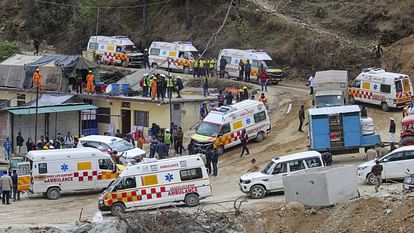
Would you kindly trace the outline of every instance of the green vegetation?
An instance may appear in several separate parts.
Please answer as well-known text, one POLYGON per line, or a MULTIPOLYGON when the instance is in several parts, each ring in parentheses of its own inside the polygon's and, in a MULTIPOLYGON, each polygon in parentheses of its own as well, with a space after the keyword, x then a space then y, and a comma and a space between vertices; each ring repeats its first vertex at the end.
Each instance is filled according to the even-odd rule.
POLYGON ((13 42, 5 41, 0 41, 0 61, 2 61, 6 59, 12 55, 17 53, 20 51, 20 47, 17 43, 13 42))
POLYGON ((314 10, 314 16, 320 18, 324 18, 326 17, 328 13, 326 9, 320 6, 316 6, 314 10))

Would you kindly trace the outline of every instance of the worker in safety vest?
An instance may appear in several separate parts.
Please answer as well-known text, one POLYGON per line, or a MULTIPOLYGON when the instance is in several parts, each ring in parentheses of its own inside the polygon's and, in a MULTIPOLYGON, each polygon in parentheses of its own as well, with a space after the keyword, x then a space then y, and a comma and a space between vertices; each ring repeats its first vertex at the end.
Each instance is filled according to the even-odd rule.
POLYGON ((172 94, 174 86, 174 80, 172 76, 168 76, 170 77, 167 77, 166 82, 167 94, 167 98, 172 98, 172 94))
POLYGON ((87 84, 86 87, 86 91, 89 95, 89 93, 93 93, 95 88, 94 83, 94 76, 91 70, 89 70, 88 75, 86 77, 87 84))
POLYGON ((37 68, 33 75, 32 80, 33 81, 33 85, 36 87, 40 87, 41 83, 41 75, 40 70, 41 69, 37 68))
POLYGON ((151 99, 154 100, 155 100, 155 98, 157 94, 157 79, 153 74, 151 81, 151 99))
POLYGON ((150 81, 148 77, 148 74, 144 74, 143 79, 142 85, 143 91, 142 97, 143 95, 143 97, 147 97, 148 96, 148 92, 150 84, 150 81))
POLYGON ((193 69, 193 77, 196 78, 194 77, 198 76, 198 60, 193 59, 192 63, 193 69))
POLYGON ((216 62, 215 58, 210 58, 209 61, 209 74, 211 78, 215 77, 215 68, 216 62))
POLYGON ((263 92, 262 94, 261 92, 261 96, 259 98, 259 102, 262 102, 265 106, 267 110, 268 108, 268 103, 267 105, 268 101, 268 100, 263 92))
POLYGON ((199 71, 198 75, 199 73, 198 77, 205 76, 205 70, 206 60, 204 58, 200 58, 199 61, 199 71))
POLYGON ((166 129, 166 131, 164 133, 164 143, 166 144, 168 151, 169 151, 171 143, 171 136, 172 136, 170 132, 170 129, 166 129))

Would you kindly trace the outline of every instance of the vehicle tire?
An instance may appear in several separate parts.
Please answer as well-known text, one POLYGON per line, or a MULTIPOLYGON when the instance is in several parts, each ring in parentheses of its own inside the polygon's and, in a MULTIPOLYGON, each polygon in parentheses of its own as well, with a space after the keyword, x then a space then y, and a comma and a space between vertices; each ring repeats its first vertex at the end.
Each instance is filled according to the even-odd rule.
POLYGON ((190 74, 191 72, 190 68, 188 67, 184 67, 183 71, 185 75, 186 74, 190 74))
POLYGON ((264 137, 264 132, 258 132, 255 139, 256 142, 260 142, 263 141, 264 137))
POLYGON ((373 173, 369 173, 367 176, 366 181, 366 183, 371 185, 375 185, 375 177, 373 173))
POLYGON ((225 148, 224 150, 224 146, 219 146, 221 147, 217 148, 217 152, 219 156, 224 154, 225 148))
POLYGON ((224 78, 229 79, 230 77, 229 73, 227 72, 224 73, 224 78))
POLYGON ((186 206, 191 207, 193 207, 199 205, 199 195, 195 193, 191 193, 186 195, 184 201, 186 205, 186 206))
POLYGON ((118 203, 114 203, 111 207, 111 214, 115 216, 119 216, 125 213, 125 209, 126 209, 124 204, 120 202, 116 202, 118 203))
POLYGON ((121 64, 123 68, 124 67, 127 68, 129 64, 129 62, 124 60, 124 62, 123 60, 121 64))
POLYGON ((407 146, 414 145, 414 136, 406 136, 408 137, 404 137, 403 140, 402 138, 399 144, 400 147, 405 146, 407 146))
POLYGON ((55 187, 52 187, 48 189, 46 195, 48 199, 54 200, 59 199, 60 196, 60 192, 59 188, 55 187))
POLYGON ((156 64, 155 62, 151 64, 151 68, 157 68, 158 67, 157 62, 156 64))
POLYGON ((253 185, 255 186, 251 187, 250 192, 250 197, 253 199, 261 199, 266 195, 266 191, 264 187, 261 185, 253 185))
POLYGON ((388 112, 389 111, 389 107, 387 103, 386 102, 382 102, 384 103, 381 103, 381 108, 384 112, 388 112))
POLYGON ((353 96, 349 96, 348 99, 349 104, 353 105, 354 103, 355 105, 355 100, 353 96))

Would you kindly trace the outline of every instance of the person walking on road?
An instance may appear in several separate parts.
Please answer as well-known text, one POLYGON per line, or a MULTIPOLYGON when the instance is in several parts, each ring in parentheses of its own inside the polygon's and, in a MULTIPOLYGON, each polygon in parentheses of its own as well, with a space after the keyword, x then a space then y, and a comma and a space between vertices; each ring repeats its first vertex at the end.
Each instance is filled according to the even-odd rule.
POLYGON ((4 151, 4 159, 6 160, 10 160, 11 150, 11 143, 9 137, 6 137, 6 138, 3 143, 4 151))
POLYGON ((10 177, 7 173, 0 177, 0 188, 2 191, 2 204, 10 205, 10 191, 12 190, 13 186, 13 182, 11 177, 10 177))
POLYGON ((14 169, 11 177, 13 185, 13 202, 17 201, 16 200, 16 198, 19 202, 20 200, 20 192, 18 190, 18 177, 16 169, 15 171, 14 169))
POLYGON ((267 85, 269 77, 268 73, 265 70, 264 72, 260 73, 259 78, 260 79, 261 91, 266 92, 267 92, 267 85))
POLYGON ((176 133, 176 141, 175 148, 176 154, 182 155, 182 152, 184 148, 183 145, 183 132, 181 127, 178 127, 178 129, 176 133))
POLYGON ((396 126, 394 119, 392 118, 390 118, 389 133, 389 139, 391 144, 395 143, 396 139, 395 140, 396 126))
POLYGON ((303 123, 305 119, 305 114, 304 105, 301 105, 299 112, 299 120, 300 122, 298 130, 300 132, 305 132, 302 129, 303 123))
POLYGON ((314 75, 310 75, 310 78, 309 76, 308 82, 310 90, 310 95, 313 95, 314 89, 313 91, 314 83, 314 75))
POLYGON ((246 129, 243 129, 241 133, 240 138, 242 145, 242 151, 240 156, 241 158, 244 154, 244 152, 247 152, 246 155, 249 155, 249 150, 247 146, 248 142, 248 135, 246 131, 246 129))
POLYGON ((377 193, 379 189, 379 188, 381 185, 382 181, 382 177, 381 175, 383 170, 383 166, 380 164, 379 160, 376 160, 375 162, 376 164, 372 167, 371 171, 374 176, 375 190, 377 193))
POLYGON ((245 71, 245 82, 249 82, 250 84, 251 79, 250 81, 251 65, 251 63, 250 65, 249 59, 247 59, 245 65, 244 69, 245 71))
POLYGON ((209 80, 210 82, 209 78, 210 79, 208 76, 204 76, 206 77, 203 77, 202 88, 203 86, 203 93, 204 97, 207 97, 209 94, 208 90, 209 86, 209 80))
POLYGON ((216 177, 218 174, 218 158, 219 156, 216 148, 213 146, 212 150, 211 163, 212 163, 213 175, 214 176, 216 177))
POLYGON ((156 151, 158 155, 158 159, 164 159, 168 158, 168 148, 166 144, 165 144, 163 140, 159 141, 156 147, 156 151))

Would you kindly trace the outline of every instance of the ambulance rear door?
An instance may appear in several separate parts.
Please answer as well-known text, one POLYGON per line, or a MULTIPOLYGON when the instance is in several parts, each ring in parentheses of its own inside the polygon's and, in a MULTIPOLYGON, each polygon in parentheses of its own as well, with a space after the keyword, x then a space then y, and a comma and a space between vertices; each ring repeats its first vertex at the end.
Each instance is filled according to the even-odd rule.
POLYGON ((18 191, 30 191, 31 189, 31 175, 30 162, 23 162, 17 164, 18 183, 18 191))

